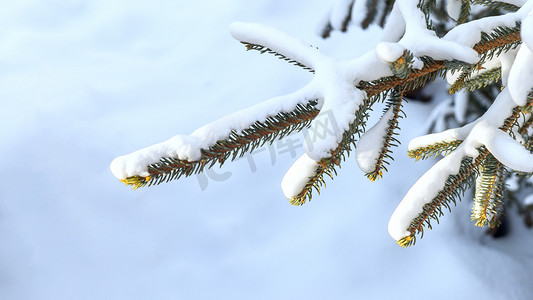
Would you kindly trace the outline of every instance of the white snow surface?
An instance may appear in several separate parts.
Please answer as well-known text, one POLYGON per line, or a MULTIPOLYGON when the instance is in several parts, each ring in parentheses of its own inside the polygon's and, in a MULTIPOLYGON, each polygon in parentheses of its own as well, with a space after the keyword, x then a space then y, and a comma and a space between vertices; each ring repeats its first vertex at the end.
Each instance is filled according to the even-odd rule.
MULTIPOLYGON (((323 42, 310 30, 329 5, 321 1, 181 1, 27 0, 0 2, 0 76, 0 95, 4 109, 0 109, 2 182, 5 186, 0 191, 0 229, 1 299, 326 299, 426 299, 429 294, 434 299, 532 299, 533 291, 529 280, 533 277, 532 234, 513 216, 510 234, 495 241, 469 222, 470 202, 465 199, 413 248, 401 249, 388 236, 385 225, 399 199, 432 162, 413 162, 404 155, 397 155, 385 178, 371 185, 349 158, 319 197, 302 207, 291 207, 277 186, 292 158, 289 152, 276 151, 274 166, 268 149, 205 174, 135 191, 121 184, 109 171, 109 163, 117 156, 169 138, 178 133, 186 133, 255 103, 291 93, 310 82, 312 75, 267 55, 247 51, 228 34, 230 24, 237 20, 262 23, 285 31, 341 60, 370 50, 381 36, 375 27, 364 33, 354 28, 346 34, 334 32, 329 40, 323 42)), ((408 118, 403 121, 401 140, 405 143, 416 134, 433 106, 410 102, 405 108, 408 118)), ((365 55, 379 61, 374 51, 365 55)), ((407 151, 402 145, 397 153, 407 151)), ((375 65, 384 73, 382 64, 375 65)))

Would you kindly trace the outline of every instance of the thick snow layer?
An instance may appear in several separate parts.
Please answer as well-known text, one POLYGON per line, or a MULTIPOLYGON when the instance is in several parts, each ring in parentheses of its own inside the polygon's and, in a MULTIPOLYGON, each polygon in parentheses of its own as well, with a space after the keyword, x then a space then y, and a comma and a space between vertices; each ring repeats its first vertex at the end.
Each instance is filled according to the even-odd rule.
POLYGON ((517 105, 525 105, 527 100, 528 95, 533 89, 533 68, 530 67, 533 65, 533 52, 524 45, 522 45, 517 53, 516 58, 511 69, 509 73, 508 86, 513 99, 517 105))
POLYGON ((517 141, 511 138, 508 134, 498 130, 490 130, 489 134, 486 135, 487 140, 485 143, 490 152, 502 163, 506 166, 514 170, 524 172, 533 172, 533 155, 521 144, 517 141))
POLYGON ((391 106, 383 116, 373 127, 369 129, 362 135, 357 144, 356 155, 357 164, 362 171, 366 173, 370 173, 374 171, 377 160, 384 144, 383 142, 389 122, 393 116, 393 110, 391 106))

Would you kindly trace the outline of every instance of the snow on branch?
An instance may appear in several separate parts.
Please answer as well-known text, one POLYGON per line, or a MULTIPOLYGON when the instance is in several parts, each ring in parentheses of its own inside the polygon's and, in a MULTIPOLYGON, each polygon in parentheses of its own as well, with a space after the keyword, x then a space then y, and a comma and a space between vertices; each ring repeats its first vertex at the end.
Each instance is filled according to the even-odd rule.
MULTIPOLYGON (((463 191, 474 184, 478 187, 473 215, 478 224, 492 226, 501 200, 503 167, 524 172, 533 172, 533 155, 530 151, 532 91, 533 87, 533 1, 507 0, 502 7, 517 6, 511 13, 468 21, 469 9, 462 7, 457 15, 463 23, 440 35, 430 16, 437 2, 412 0, 369 0, 365 1, 339 0, 328 18, 329 30, 346 27, 353 18, 364 19, 354 13, 364 2, 372 19, 379 17, 378 10, 388 14, 382 42, 373 50, 351 60, 341 61, 333 58, 283 32, 263 25, 238 22, 231 25, 231 35, 251 50, 268 53, 314 73, 312 80, 303 88, 291 94, 277 97, 230 115, 200 128, 189 135, 178 135, 166 141, 117 158, 110 164, 113 174, 127 184, 137 187, 156 184, 191 175, 240 156, 249 151, 311 125, 321 111, 331 115, 338 130, 313 144, 305 146, 305 152, 290 168, 282 181, 282 190, 292 205, 301 205, 312 199, 313 189, 319 192, 324 183, 324 175, 334 178, 337 168, 357 146, 357 163, 371 181, 380 178, 388 163, 392 145, 399 143, 394 137, 397 133, 405 93, 420 87, 440 76, 453 81, 451 92, 467 89, 478 89, 501 80, 505 87, 487 111, 480 118, 461 127, 414 139, 409 145, 408 155, 418 160, 441 154, 446 155, 414 184, 391 217, 388 231, 401 246, 409 246, 430 222, 442 215, 442 208, 450 208, 463 191), (373 105, 387 99, 387 108, 379 122, 365 133, 366 123, 373 105), (530 116, 522 121, 519 116, 530 116)), ((454 1, 449 10, 458 10, 452 6, 466 3, 490 5, 484 1, 454 1)), ((463 106, 468 100, 465 95, 460 95, 463 106)))
POLYGON ((266 143, 282 137, 296 130, 300 130, 307 126, 318 114, 319 100, 311 87, 307 86, 295 93, 273 99, 235 113, 199 128, 190 135, 178 135, 166 141, 117 158, 110 164, 113 174, 127 184, 137 188, 147 185, 151 185, 199 173, 206 167, 211 167, 216 163, 222 164, 228 159, 233 159, 266 143))

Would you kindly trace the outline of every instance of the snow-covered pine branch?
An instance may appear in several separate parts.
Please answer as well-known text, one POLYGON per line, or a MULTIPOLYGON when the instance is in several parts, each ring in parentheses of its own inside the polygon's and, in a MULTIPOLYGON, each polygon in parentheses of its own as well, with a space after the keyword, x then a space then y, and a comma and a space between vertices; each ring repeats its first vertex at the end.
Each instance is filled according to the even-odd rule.
MULTIPOLYGON (((222 164, 258 147, 311 125, 321 110, 333 115, 338 131, 314 144, 291 166, 282 182, 282 189, 293 205, 301 205, 312 198, 312 189, 320 190, 326 174, 333 178, 335 170, 354 148, 358 147, 357 162, 371 180, 380 178, 390 155, 390 146, 394 144, 405 93, 420 87, 440 76, 448 75, 453 91, 478 89, 501 80, 506 86, 482 117, 461 127, 415 139, 409 145, 409 155, 418 159, 440 154, 447 154, 414 185, 397 208, 389 223, 389 234, 403 246, 413 245, 417 233, 423 232, 423 228, 442 214, 442 207, 450 208, 449 201, 455 201, 479 173, 477 200, 472 214, 480 224, 491 224, 501 195, 503 166, 516 171, 533 172, 533 157, 524 145, 529 141, 531 122, 518 120, 520 116, 530 114, 533 85, 533 20, 532 13, 533 1, 500 1, 502 5, 483 1, 449 1, 447 11, 462 23, 450 29, 436 24, 435 20, 444 20, 442 1, 429 0, 367 1, 339 0, 328 17, 323 34, 335 29, 345 30, 348 23, 354 19, 367 25, 382 12, 388 16, 382 40, 374 50, 351 60, 339 61, 278 30, 257 24, 235 23, 231 26, 231 35, 249 49, 271 54, 314 73, 313 78, 306 86, 294 93, 269 100, 205 125, 189 135, 178 135, 165 142, 116 158, 111 165, 113 174, 127 184, 137 187, 156 184, 197 173, 216 164, 222 164), (364 134, 364 130, 372 105, 387 99, 389 106, 379 122, 364 134), (514 12, 471 20, 470 5, 476 4, 494 10, 510 10, 514 12), (365 19, 355 14, 367 2, 365 19)), ((457 102, 466 107, 468 100, 464 94, 459 94, 457 102)))

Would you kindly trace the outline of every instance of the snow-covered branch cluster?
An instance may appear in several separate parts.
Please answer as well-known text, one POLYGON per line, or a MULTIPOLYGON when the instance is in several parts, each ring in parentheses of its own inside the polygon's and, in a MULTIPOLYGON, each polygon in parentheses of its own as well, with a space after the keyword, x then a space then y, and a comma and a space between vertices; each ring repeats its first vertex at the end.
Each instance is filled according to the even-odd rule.
MULTIPOLYGON (((334 115, 337 131, 314 144, 291 166, 282 182, 282 189, 293 205, 301 205, 311 198, 313 189, 320 189, 325 174, 333 177, 336 169, 353 148, 357 149, 357 163, 372 181, 381 177, 390 154, 390 147, 397 143, 394 137, 402 114, 401 109, 405 93, 421 86, 438 76, 446 76, 456 90, 479 87, 501 79, 505 87, 483 116, 461 127, 415 139, 409 144, 410 156, 420 159, 436 154, 448 154, 426 173, 409 191, 392 216, 389 225, 390 235, 403 246, 410 245, 432 218, 437 218, 445 206, 479 173, 492 178, 480 183, 480 200, 475 209, 480 218, 491 219, 494 215, 499 189, 494 185, 502 183, 501 174, 503 167, 520 172, 533 172, 533 156, 526 146, 531 124, 527 124, 533 102, 533 1, 501 1, 519 8, 516 12, 464 22, 439 37, 431 25, 431 6, 436 1, 398 0, 391 6, 392 1, 374 1, 389 13, 382 40, 374 50, 352 60, 342 61, 333 58, 278 30, 256 24, 234 23, 230 28, 232 36, 250 49, 272 54, 314 72, 313 80, 294 93, 269 100, 204 126, 189 135, 178 135, 165 142, 116 158, 111 165, 113 174, 126 183, 136 187, 155 184, 200 172, 206 168, 225 161, 311 124, 321 110, 334 115), (387 109, 377 123, 364 133, 369 111, 375 102, 387 100, 387 109)), ((327 20, 329 30, 340 28, 352 19, 359 22, 365 19, 353 13, 364 1, 338 1, 327 20)), ((464 11, 464 3, 469 1, 449 0, 448 13, 457 20, 464 11)))

